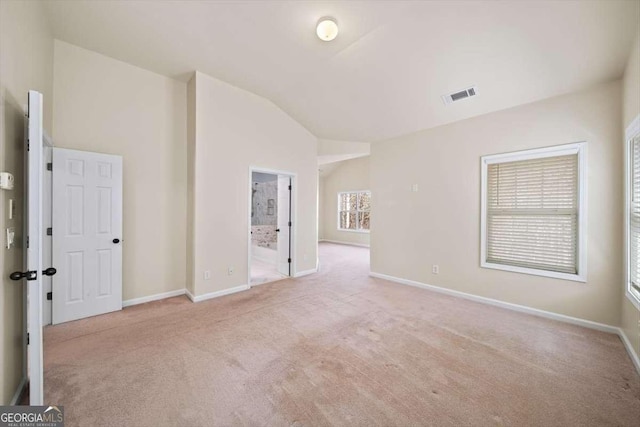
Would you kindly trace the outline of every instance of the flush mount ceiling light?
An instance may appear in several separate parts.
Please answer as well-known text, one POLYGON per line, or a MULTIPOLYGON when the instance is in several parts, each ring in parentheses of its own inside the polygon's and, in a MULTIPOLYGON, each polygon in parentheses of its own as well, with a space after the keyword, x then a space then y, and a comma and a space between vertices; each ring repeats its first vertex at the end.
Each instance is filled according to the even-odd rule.
POLYGON ((321 40, 326 41, 331 41, 335 39, 338 33, 338 28, 336 19, 331 17, 322 17, 318 22, 316 30, 317 35, 321 40))

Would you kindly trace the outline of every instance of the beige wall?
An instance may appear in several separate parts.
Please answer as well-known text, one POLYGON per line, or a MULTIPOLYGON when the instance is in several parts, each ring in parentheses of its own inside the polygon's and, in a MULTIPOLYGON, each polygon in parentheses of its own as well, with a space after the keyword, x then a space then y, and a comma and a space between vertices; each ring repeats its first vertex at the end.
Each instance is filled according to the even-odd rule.
MULTIPOLYGON (((11 172, 17 181, 13 191, 0 190, 0 230, 4 231, 8 227, 14 227, 18 237, 22 241, 23 166, 24 116, 28 90, 34 89, 44 94, 44 126, 47 133, 51 133, 52 108, 53 40, 41 3, 35 2, 1 0, 0 5, 0 89, 1 93, 0 130, 0 170, 11 172), (14 199, 17 204, 17 218, 9 219, 7 215, 8 199, 14 199)), ((0 343, 0 404, 8 404, 16 391, 23 373, 22 359, 23 317, 23 288, 21 284, 8 280, 11 271, 21 270, 23 253, 21 245, 10 250, 4 248, 4 236, 0 248, 0 270, 2 275, 0 293, 0 321, 2 328, 0 343)))
MULTIPOLYGON (((640 113, 640 31, 637 36, 625 71, 623 83, 624 87, 623 97, 624 103, 624 109, 623 113, 624 119, 624 130, 640 113)), ((623 292, 622 303, 621 327, 634 348, 636 352, 636 356, 640 356, 640 312, 627 298, 623 292)))
POLYGON ((344 191, 363 190, 370 190, 369 163, 369 156, 359 158, 340 162, 340 165, 327 176, 322 179, 320 184, 323 202, 320 208, 320 221, 322 224, 322 232, 319 239, 364 245, 369 245, 370 237, 369 233, 342 231, 338 230, 337 211, 337 194, 344 191))
POLYGON ((186 121, 187 109, 186 84, 66 43, 56 39, 54 61, 54 144, 59 147, 121 155, 124 162, 123 239, 123 300, 183 289, 185 285, 187 180, 186 161, 186 121))
POLYGON ((322 165, 327 163, 340 161, 370 155, 370 143, 348 141, 332 140, 318 139, 318 163, 322 165))
POLYGON ((190 148, 196 155, 189 159, 194 175, 194 194, 189 219, 194 225, 194 233, 188 244, 192 245, 193 259, 188 265, 193 268, 193 284, 188 285, 198 296, 248 284, 249 170, 250 166, 286 171, 297 174, 297 185, 293 188, 297 199, 295 229, 296 229, 294 263, 298 272, 316 268, 317 246, 317 140, 308 131, 268 100, 203 74, 196 72, 190 84, 195 86, 189 95, 195 94, 195 137, 190 148), (204 280, 204 273, 211 270, 211 280, 204 280), (227 269, 230 265, 235 269, 233 275, 228 275, 227 269))
POLYGON ((372 202, 371 271, 611 325, 619 325, 622 271, 622 224, 623 214, 621 125, 621 85, 618 81, 579 92, 481 116, 384 142, 372 144, 371 171, 372 202), (568 143, 588 141, 588 283, 582 283, 480 268, 480 156, 568 143), (432 264, 440 265, 440 275, 432 275, 432 264), (420 185, 418 193, 410 191, 413 183, 420 185))

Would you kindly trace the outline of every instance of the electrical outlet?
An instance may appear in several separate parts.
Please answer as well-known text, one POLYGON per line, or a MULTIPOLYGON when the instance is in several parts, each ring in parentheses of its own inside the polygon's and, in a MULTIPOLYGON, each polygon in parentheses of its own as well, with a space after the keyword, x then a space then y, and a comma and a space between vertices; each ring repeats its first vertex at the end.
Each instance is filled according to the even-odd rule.
POLYGON ((207 270, 208 271, 204 271, 204 280, 210 280, 211 278, 211 272, 207 270))
POLYGON ((432 274, 439 274, 439 265, 435 265, 435 263, 432 267, 432 274))
POLYGON ((233 275, 234 271, 234 267, 233 266, 229 266, 228 269, 228 275, 233 275))

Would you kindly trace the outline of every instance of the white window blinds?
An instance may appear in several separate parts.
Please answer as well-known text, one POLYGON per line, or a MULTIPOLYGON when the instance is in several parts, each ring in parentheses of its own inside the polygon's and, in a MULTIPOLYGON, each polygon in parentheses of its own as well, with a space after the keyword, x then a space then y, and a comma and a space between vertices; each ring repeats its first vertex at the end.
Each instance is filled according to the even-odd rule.
POLYGON ((579 212, 578 189, 578 154, 571 154, 516 161, 487 164, 486 201, 486 262, 572 274, 577 274, 578 246, 578 216, 579 212))
POLYGON ((640 291, 640 137, 635 137, 631 143, 631 192, 629 224, 629 232, 630 230, 629 241, 630 281, 632 286, 636 292, 640 291))

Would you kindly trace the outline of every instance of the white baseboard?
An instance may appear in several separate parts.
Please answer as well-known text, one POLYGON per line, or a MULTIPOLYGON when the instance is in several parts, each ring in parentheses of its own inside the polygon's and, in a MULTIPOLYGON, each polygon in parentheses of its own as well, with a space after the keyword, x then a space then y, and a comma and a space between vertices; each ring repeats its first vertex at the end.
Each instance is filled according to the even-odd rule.
POLYGON ((186 294, 191 301, 195 303, 210 299, 216 298, 232 294, 250 289, 249 285, 245 284, 231 288, 196 296, 187 290, 184 290, 186 294))
POLYGON ((316 268, 298 272, 295 273, 294 278, 297 278, 312 274, 317 273, 318 270, 317 267, 316 268))
POLYGON ((156 294, 144 297, 136 298, 123 301, 122 306, 127 307, 131 306, 145 303, 159 300, 172 297, 183 295, 186 293, 186 289, 178 289, 180 290, 171 291, 163 293, 156 294))
POLYGON ((560 321, 614 334, 619 334, 619 328, 614 326, 609 325, 569 316, 515 304, 453 290, 406 279, 399 278, 379 273, 370 272, 370 276, 402 284, 430 290, 440 293, 470 300, 511 310, 525 313, 560 321))
POLYGON ((337 244, 353 246, 361 247, 370 248, 370 245, 357 243, 348 242, 324 239, 320 239, 319 242, 323 242, 337 244))
POLYGON ((618 328, 618 334, 626 349, 638 373, 640 374, 640 359, 636 349, 634 349, 630 341, 622 328, 618 328))
POLYGON ((21 380, 9 404, 10 406, 14 406, 18 404, 22 393, 27 383, 27 378, 25 375, 21 380))

